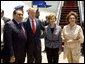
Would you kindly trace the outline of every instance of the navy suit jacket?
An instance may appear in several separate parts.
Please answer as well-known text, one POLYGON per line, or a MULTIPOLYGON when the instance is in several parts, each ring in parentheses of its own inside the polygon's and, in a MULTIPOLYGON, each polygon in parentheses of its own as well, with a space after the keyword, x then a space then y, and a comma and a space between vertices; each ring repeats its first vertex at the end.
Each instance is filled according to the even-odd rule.
POLYGON ((35 35, 34 35, 31 27, 29 17, 24 24, 24 26, 27 32, 27 42, 28 46, 27 44, 28 49, 27 47, 29 53, 34 52, 32 51, 37 50, 41 51, 41 41, 40 40, 41 30, 44 30, 43 26, 41 25, 41 21, 37 19, 35 20, 36 22, 36 30, 35 35))
POLYGON ((4 29, 4 50, 3 48, 4 52, 3 53, 5 57, 9 57, 14 56, 18 58, 24 58, 26 53, 26 47, 25 49, 26 45, 26 39, 20 30, 18 23, 13 19, 13 20, 6 23, 4 29))

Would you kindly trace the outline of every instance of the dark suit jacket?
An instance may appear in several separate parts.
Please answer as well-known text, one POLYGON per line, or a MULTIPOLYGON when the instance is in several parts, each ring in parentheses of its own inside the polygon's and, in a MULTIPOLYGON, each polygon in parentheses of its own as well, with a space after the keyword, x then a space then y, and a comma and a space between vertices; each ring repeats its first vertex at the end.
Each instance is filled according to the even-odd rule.
POLYGON ((25 47, 26 43, 26 39, 20 30, 19 26, 15 20, 13 18, 13 20, 6 23, 4 29, 4 50, 3 48, 4 52, 4 56, 7 57, 15 56, 17 58, 24 58, 26 53, 26 48, 25 50, 26 45, 25 47))
POLYGON ((41 23, 43 24, 41 25, 45 26, 49 25, 49 22, 45 21, 41 23))
POLYGON ((27 47, 29 53, 34 52, 32 51, 37 50, 41 51, 41 40, 40 42, 41 29, 43 30, 44 29, 41 24, 40 20, 36 19, 36 31, 35 35, 34 35, 31 27, 29 17, 26 22, 24 24, 25 28, 27 32, 27 42, 28 46, 27 44, 28 49, 27 47))

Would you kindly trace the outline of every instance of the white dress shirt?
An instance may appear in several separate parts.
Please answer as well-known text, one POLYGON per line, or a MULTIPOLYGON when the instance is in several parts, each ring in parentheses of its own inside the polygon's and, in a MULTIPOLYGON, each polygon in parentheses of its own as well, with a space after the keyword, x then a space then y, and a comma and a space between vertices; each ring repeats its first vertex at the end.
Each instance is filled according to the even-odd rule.
MULTIPOLYGON (((32 29, 32 19, 29 18, 31 27, 32 29)), ((35 19, 33 19, 35 27, 35 31, 36 29, 36 23, 35 19)))

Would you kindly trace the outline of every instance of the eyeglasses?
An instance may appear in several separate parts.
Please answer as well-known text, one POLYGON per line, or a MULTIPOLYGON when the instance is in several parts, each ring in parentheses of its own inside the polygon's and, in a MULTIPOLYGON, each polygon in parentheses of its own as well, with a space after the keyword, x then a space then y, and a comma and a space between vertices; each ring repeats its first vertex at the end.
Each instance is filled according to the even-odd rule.
POLYGON ((15 15, 22 16, 23 16, 23 14, 17 14, 15 15))

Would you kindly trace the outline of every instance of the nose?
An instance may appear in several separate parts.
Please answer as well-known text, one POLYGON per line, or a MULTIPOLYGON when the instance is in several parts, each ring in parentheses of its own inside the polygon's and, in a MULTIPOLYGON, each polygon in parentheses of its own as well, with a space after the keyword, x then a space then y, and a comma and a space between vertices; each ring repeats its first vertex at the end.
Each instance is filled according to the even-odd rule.
POLYGON ((21 17, 23 17, 23 14, 20 14, 21 17))
POLYGON ((74 18, 71 19, 74 20, 74 18))
POLYGON ((20 15, 21 18, 23 18, 23 15, 20 15))

